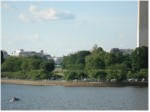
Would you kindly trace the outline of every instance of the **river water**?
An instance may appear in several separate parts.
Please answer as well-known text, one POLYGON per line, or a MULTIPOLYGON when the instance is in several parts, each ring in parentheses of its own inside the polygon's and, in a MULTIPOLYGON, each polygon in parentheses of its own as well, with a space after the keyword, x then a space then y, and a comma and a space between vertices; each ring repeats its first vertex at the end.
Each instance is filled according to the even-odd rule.
POLYGON ((33 86, 25 85, 5 84, 1 84, 1 109, 4 110, 148 110, 148 88, 146 87, 73 87, 53 86, 33 86), (20 101, 10 102, 10 100, 13 96, 17 97, 21 99, 20 101))

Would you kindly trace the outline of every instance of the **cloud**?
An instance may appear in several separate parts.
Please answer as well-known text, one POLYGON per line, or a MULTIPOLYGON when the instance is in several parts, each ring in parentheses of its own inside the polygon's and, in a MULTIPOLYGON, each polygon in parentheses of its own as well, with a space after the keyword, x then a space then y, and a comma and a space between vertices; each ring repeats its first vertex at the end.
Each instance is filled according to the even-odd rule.
POLYGON ((25 12, 20 14, 19 17, 20 19, 26 22, 33 21, 46 21, 59 20, 63 20, 74 19, 75 17, 75 15, 68 11, 60 10, 53 8, 44 8, 42 9, 36 6, 32 5, 27 9, 29 10, 25 12))
POLYGON ((10 11, 12 11, 13 13, 14 10, 9 4, 3 3, 1 5, 3 9, 10 11))
POLYGON ((30 22, 30 20, 28 16, 23 13, 22 12, 19 16, 20 19, 26 22, 30 22))
POLYGON ((29 7, 29 12, 33 13, 37 11, 37 7, 32 5, 29 7))

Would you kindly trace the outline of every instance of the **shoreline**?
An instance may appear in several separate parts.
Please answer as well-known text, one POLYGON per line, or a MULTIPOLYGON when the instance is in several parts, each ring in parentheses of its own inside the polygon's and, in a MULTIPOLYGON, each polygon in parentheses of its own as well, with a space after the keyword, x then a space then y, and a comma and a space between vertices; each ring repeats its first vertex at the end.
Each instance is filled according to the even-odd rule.
POLYGON ((59 81, 43 81, 45 80, 37 81, 28 80, 14 79, 1 79, 1 84, 17 84, 26 85, 41 86, 57 86, 72 87, 118 87, 133 86, 148 86, 148 82, 75 82, 59 81))

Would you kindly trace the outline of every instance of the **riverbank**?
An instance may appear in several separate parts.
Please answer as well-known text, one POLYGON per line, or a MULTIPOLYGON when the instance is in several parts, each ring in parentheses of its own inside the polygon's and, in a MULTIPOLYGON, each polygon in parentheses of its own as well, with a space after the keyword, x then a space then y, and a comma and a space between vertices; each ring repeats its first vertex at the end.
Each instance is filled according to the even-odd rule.
POLYGON ((116 87, 131 86, 148 86, 148 82, 75 82, 59 81, 49 81, 45 80, 39 81, 23 80, 13 79, 1 79, 1 83, 14 84, 20 84, 29 85, 42 86, 46 86, 44 85, 51 86, 58 86, 73 87, 116 87))

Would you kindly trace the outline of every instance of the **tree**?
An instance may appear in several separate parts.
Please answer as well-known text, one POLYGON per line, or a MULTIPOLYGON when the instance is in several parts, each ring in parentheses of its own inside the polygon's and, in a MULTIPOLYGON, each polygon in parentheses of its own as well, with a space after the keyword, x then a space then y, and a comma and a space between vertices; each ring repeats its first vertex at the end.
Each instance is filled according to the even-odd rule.
POLYGON ((114 78, 112 74, 113 74, 113 70, 106 70, 107 75, 106 76, 107 80, 108 78, 109 80, 114 78))
POLYGON ((98 81, 103 80, 107 79, 106 78, 107 73, 103 70, 98 70, 98 74, 97 75, 98 81))
POLYGON ((85 64, 86 70, 91 69, 104 69, 105 67, 105 62, 103 58, 99 55, 90 55, 85 58, 86 66, 85 64))
POLYGON ((53 69, 54 71, 54 60, 46 60, 36 56, 32 56, 34 57, 10 57, 7 59, 6 60, 2 65, 2 76, 5 77, 21 79, 32 79, 34 80, 45 79, 49 78, 53 75, 50 73, 53 69))
POLYGON ((83 71, 85 64, 85 57, 91 54, 90 53, 89 51, 79 51, 73 54, 67 55, 69 56, 64 56, 63 58, 62 65, 63 69, 67 69, 76 70, 82 69, 83 71))
POLYGON ((130 71, 128 71, 127 76, 128 80, 130 78, 133 78, 132 72, 130 71))
POLYGON ((87 73, 86 75, 85 72, 81 70, 77 70, 77 75, 79 80, 80 79, 81 81, 82 78, 86 78, 87 77, 87 73))
POLYGON ((105 68, 105 64, 104 60, 100 57, 96 56, 98 57, 94 57, 92 61, 92 67, 95 69, 101 69, 105 68))
POLYGON ((148 78, 148 69, 140 69, 140 72, 139 73, 141 78, 148 78))
POLYGON ((105 62, 106 66, 108 66, 112 65, 116 63, 116 58, 115 54, 111 53, 107 53, 105 56, 105 62))
POLYGON ((31 58, 28 63, 28 68, 29 70, 33 70, 40 69, 40 63, 43 61, 41 59, 31 58))
POLYGON ((92 79, 97 79, 98 81, 103 80, 105 80, 106 76, 107 73, 103 70, 91 69, 93 70, 89 70, 88 72, 88 76, 92 79))
POLYGON ((21 66, 22 71, 23 70, 30 70, 29 66, 28 68, 29 64, 29 60, 30 62, 29 58, 23 58, 21 66))
POLYGON ((78 79, 78 75, 76 71, 66 71, 64 74, 64 78, 67 80, 71 80, 78 79))
POLYGON ((50 61, 45 61, 40 64, 40 68, 45 70, 49 72, 53 71, 55 67, 54 65, 54 61, 52 60, 48 60, 50 61))
POLYGON ((144 46, 140 47, 139 47, 134 50, 131 55, 132 65, 134 71, 140 70, 141 69, 145 69, 143 68, 147 69, 148 67, 148 47, 144 46))
POLYGON ((10 57, 6 60, 5 61, 2 65, 2 71, 12 72, 16 72, 21 70, 21 68, 22 58, 20 57, 10 57))
POLYGON ((91 54, 90 51, 78 51, 77 54, 77 59, 83 59, 87 56, 91 54))
POLYGON ((107 70, 107 74, 106 78, 109 79, 116 79, 117 81, 121 81, 126 79, 126 71, 122 70, 121 70, 117 69, 119 70, 107 70))
MULTIPOLYGON (((124 70, 117 70, 117 79, 116 77, 117 81, 122 81, 126 79, 126 74, 128 73, 124 70)), ((116 74, 116 73, 115 72, 115 74, 116 74)))

